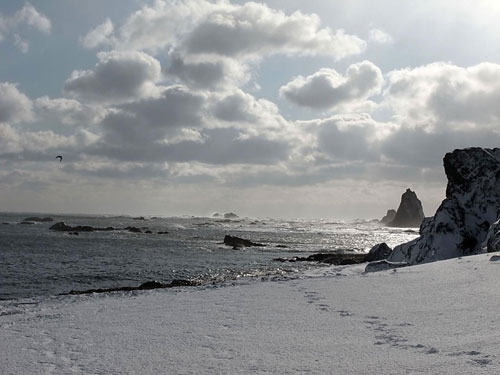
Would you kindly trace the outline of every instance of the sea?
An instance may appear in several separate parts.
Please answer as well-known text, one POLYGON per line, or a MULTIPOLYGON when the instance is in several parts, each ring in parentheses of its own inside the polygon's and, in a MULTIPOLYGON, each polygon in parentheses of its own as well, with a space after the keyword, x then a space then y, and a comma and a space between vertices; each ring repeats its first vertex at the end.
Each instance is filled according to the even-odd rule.
POLYGON ((323 220, 223 217, 195 217, 191 216, 171 217, 143 217, 100 215, 60 215, 37 213, 0 213, 0 301, 38 300, 63 295, 73 291, 135 287, 152 280, 167 284, 175 280, 187 280, 196 282, 202 287, 222 286, 235 282, 249 282, 278 279, 283 280, 295 278, 314 268, 327 267, 327 265, 313 262, 282 262, 275 259, 304 257, 317 253, 366 253, 375 244, 386 242, 390 247, 412 240, 418 235, 417 229, 388 228, 375 221, 356 220, 351 222, 321 219, 323 220), (77 235, 48 229, 59 221, 71 226, 112 227, 118 230, 81 232, 77 235), (261 247, 248 247, 235 249, 222 243, 226 235, 237 236, 265 245, 261 247), (34 217, 50 217, 54 221, 25 223, 25 218, 34 217), (142 232, 130 232, 127 227, 138 227, 142 232))

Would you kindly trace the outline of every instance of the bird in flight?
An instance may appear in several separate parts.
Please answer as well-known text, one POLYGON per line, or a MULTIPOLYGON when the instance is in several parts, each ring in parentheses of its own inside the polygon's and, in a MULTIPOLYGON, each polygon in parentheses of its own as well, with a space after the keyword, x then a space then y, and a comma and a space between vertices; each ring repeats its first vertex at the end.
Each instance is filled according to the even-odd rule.
POLYGON ((56 159, 59 159, 60 162, 62 162, 62 157, 63 156, 60 155, 56 156, 56 159))

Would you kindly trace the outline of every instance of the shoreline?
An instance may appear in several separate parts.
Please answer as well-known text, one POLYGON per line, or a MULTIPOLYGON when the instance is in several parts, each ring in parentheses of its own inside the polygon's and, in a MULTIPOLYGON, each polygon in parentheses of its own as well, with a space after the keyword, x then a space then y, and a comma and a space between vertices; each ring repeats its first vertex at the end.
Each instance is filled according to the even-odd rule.
POLYGON ((179 374, 262 373, 376 373, 399 374, 403 372, 428 374, 443 373, 493 373, 500 369, 500 360, 497 356, 497 344, 500 337, 492 327, 496 324, 496 313, 500 307, 500 294, 497 290, 499 262, 491 262, 492 253, 437 262, 390 271, 366 274, 358 266, 344 267, 327 267, 319 277, 283 281, 240 284, 227 287, 202 290, 195 288, 149 291, 125 298, 118 296, 82 297, 67 299, 65 303, 45 303, 24 313, 0 317, 4 340, 0 344, 0 358, 6 374, 65 373, 175 373, 179 374))

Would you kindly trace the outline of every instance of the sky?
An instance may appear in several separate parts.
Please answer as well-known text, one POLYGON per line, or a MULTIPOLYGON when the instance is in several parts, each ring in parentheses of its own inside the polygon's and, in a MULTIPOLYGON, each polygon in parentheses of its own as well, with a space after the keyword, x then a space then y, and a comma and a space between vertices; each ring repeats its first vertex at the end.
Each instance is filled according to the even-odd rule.
POLYGON ((432 216, 445 195, 446 181, 441 161, 446 152, 470 146, 493 147, 500 145, 500 23, 500 3, 494 0, 460 1, 343 0, 287 1, 132 0, 28 1, 0 2, 0 211, 152 215, 209 215, 215 212, 235 212, 242 216, 352 219, 359 218, 381 218, 389 208, 396 208, 406 187, 415 191, 423 203, 425 215, 432 216))

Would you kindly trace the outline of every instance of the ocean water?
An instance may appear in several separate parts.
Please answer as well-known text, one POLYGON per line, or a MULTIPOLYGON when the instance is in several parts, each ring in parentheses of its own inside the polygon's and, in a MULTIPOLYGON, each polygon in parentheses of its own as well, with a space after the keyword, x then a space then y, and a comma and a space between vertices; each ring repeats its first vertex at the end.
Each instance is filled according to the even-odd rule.
POLYGON ((358 221, 349 223, 329 220, 281 220, 265 218, 247 218, 228 219, 200 217, 155 217, 139 220, 125 216, 106 216, 15 214, 0 213, 0 300, 13 300, 27 298, 40 298, 62 294, 75 290, 136 286, 153 279, 167 284, 175 279, 195 280, 205 285, 216 285, 233 280, 252 280, 275 277, 292 278, 311 268, 326 266, 309 262, 282 263, 272 259, 305 256, 320 252, 366 252, 375 244, 385 242, 391 247, 415 238, 417 234, 401 229, 383 227, 377 223, 358 221), (80 232, 79 236, 49 230, 50 225, 61 221, 71 226, 82 225, 121 228, 132 226, 149 229, 153 234, 135 233, 124 230, 96 232, 80 232), (235 250, 223 244, 225 234, 241 237, 266 245, 235 250), (30 225, 19 224, 28 216, 52 217, 54 222, 40 222, 30 225), (168 234, 156 234, 161 231, 168 234))

